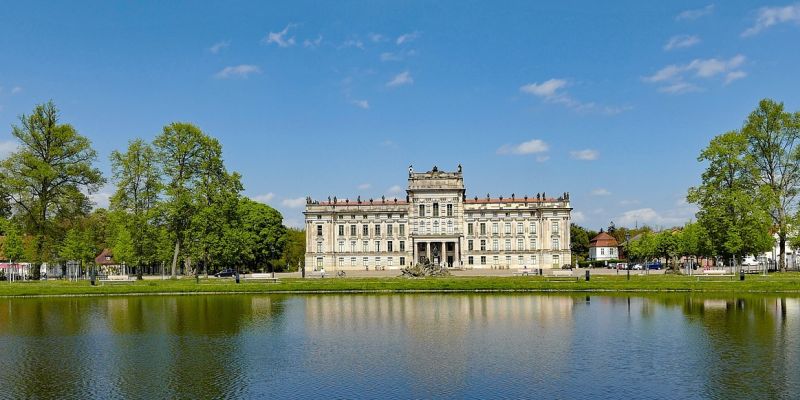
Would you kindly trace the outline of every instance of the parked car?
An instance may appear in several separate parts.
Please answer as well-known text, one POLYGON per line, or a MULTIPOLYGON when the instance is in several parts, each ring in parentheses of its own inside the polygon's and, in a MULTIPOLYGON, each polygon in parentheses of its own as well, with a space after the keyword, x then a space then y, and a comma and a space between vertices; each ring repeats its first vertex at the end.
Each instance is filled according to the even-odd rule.
POLYGON ((632 270, 643 270, 643 268, 642 264, 636 264, 631 267, 632 270))
POLYGON ((646 264, 647 268, 651 270, 659 270, 663 268, 663 266, 661 262, 659 261, 655 261, 657 262, 651 262, 646 264))
POLYGON ((217 277, 232 277, 236 275, 236 271, 233 269, 225 269, 225 270, 218 272, 213 276, 217 277))
POLYGON ((745 267, 755 267, 759 266, 759 263, 755 257, 751 256, 746 256, 748 257, 744 257, 744 258, 741 265, 745 267))

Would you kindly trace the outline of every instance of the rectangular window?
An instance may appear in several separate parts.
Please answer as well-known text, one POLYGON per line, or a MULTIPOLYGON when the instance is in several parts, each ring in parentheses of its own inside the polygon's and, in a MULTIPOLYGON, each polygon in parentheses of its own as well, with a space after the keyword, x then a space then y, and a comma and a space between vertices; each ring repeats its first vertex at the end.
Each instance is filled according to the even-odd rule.
POLYGON ((338 232, 339 236, 344 236, 344 225, 339 225, 338 228, 338 232))
POLYGON ((494 234, 498 234, 498 223, 493 223, 492 226, 492 233, 494 234))
POLYGON ((368 225, 364 224, 366 225, 362 225, 362 236, 369 236, 369 229, 368 225))
POLYGON ((375 264, 376 266, 380 266, 381 264, 381 257, 375 257, 375 264))
POLYGON ((351 252, 354 253, 356 252, 356 241, 351 241, 350 244, 351 248, 351 252))
POLYGON ((317 225, 317 236, 322 236, 323 229, 322 225, 317 225))
POLYGON ((439 205, 438 203, 434 203, 433 206, 433 217, 438 217, 439 215, 439 205))
POLYGON ((344 252, 344 241, 340 241, 338 242, 339 252, 344 252))
POLYGON ((507 251, 511 251, 511 239, 506 239, 505 242, 505 250, 507 251))
POLYGON ((469 235, 473 235, 473 223, 468 223, 467 228, 467 234, 469 235))
POLYGON ((524 256, 520 255, 521 256, 518 256, 517 260, 517 264, 519 265, 523 265, 524 263, 524 256))
POLYGON ((558 221, 552 221, 551 226, 551 232, 554 234, 558 234, 560 229, 560 225, 558 221))
POLYGON ((552 240, 552 244, 551 249, 554 250, 560 250, 559 241, 559 239, 557 238, 553 238, 552 240))
POLYGON ((355 267, 357 262, 357 261, 356 257, 351 257, 350 261, 350 265, 351 267, 355 267))
POLYGON ((381 225, 377 224, 376 223, 374 233, 375 231, 375 236, 380 236, 381 234, 381 225))
POLYGON ((369 250, 369 242, 365 240, 362 243, 363 252, 368 252, 369 250))
POLYGON ((419 205, 419 215, 420 217, 424 217, 425 215, 425 205, 421 205, 423 204, 419 205))
POLYGON ((536 223, 535 222, 531 222, 529 227, 529 231, 530 235, 536 235, 537 231, 536 227, 536 223))
POLYGON ((452 234, 454 230, 454 225, 452 220, 448 220, 447 223, 447 233, 448 233, 452 234))
POLYGON ((492 261, 492 265, 499 265, 499 256, 493 256, 492 261))
POLYGON ((481 265, 486 265, 486 256, 482 256, 481 255, 480 260, 481 265))
POLYGON ((356 225, 350 225, 350 236, 356 236, 357 232, 357 228, 356 225))
POLYGON ((552 258, 553 267, 556 268, 560 267, 560 259, 559 255, 553 255, 552 258))
POLYGON ((486 240, 481 240, 480 243, 480 250, 482 251, 486 251, 486 240))
POLYGON ((474 265, 474 258, 473 256, 469 256, 468 259, 468 265, 474 265))
POLYGON ((381 242, 379 241, 375 241, 375 250, 376 252, 380 252, 381 250, 380 251, 380 246, 381 242))
POLYGON ((482 235, 486 235, 486 225, 485 223, 481 223, 480 226, 480 234, 482 235))
POLYGON ((535 238, 531 238, 533 239, 530 239, 530 250, 537 250, 537 241, 535 238))
POLYGON ((399 251, 401 252, 405 252, 405 241, 400 241, 399 244, 399 251))
POLYGON ((505 264, 503 265, 509 265, 509 266, 511 265, 511 261, 512 259, 510 255, 509 255, 505 257, 505 264))
POLYGON ((600 251, 601 249, 600 253, 601 255, 605 255, 605 248, 601 248, 600 251))
POLYGON ((399 260, 400 266, 404 266, 405 264, 405 257, 400 257, 399 260))
POLYGON ((362 263, 363 261, 363 266, 366 267, 368 266, 369 258, 367 257, 363 257, 362 263))
POLYGON ((447 204, 447 215, 448 217, 452 217, 453 215, 453 205, 451 204, 447 204))
POLYGON ((400 224, 399 227, 399 235, 401 236, 405 236, 405 224, 400 224))
POLYGON ((322 253, 323 248, 322 243, 317 243, 317 253, 322 253))
POLYGON ((521 251, 525 250, 524 247, 524 239, 522 238, 518 238, 517 241, 517 251, 521 251))
POLYGON ((393 257, 387 257, 387 266, 392 267, 393 265, 393 257))
POLYGON ((493 239, 492 243, 492 247, 493 251, 499 251, 499 246, 498 239, 493 239))
POLYGON ((317 269, 321 269, 323 266, 323 258, 321 257, 317 257, 316 262, 317 269))
POLYGON ((531 255, 530 259, 533 266, 537 266, 538 265, 537 260, 537 256, 535 255, 531 255))
POLYGON ((468 240, 468 251, 473 251, 474 247, 473 244, 473 240, 468 240))
POLYGON ((516 234, 520 235, 524 234, 524 226, 522 222, 518 222, 516 226, 516 234))
POLYGON ((338 264, 340 265, 344 265, 344 257, 339 257, 338 260, 338 264))
POLYGON ((388 252, 392 252, 393 250, 393 241, 388 241, 387 244, 387 250, 388 252))
POLYGON ((510 222, 506 222, 504 226, 506 235, 510 235, 511 233, 511 224, 510 222))
POLYGON ((393 234, 393 224, 389 224, 388 226, 387 224, 387 236, 392 236, 393 234))

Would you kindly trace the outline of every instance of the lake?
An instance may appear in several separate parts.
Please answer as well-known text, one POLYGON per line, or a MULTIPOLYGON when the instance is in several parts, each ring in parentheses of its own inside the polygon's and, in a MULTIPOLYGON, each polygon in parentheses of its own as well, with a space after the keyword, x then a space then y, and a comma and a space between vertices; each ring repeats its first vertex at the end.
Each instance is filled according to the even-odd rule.
POLYGON ((208 295, 0 299, 0 398, 187 398, 545 398, 680 399, 800 398, 800 299, 793 297, 712 297, 679 294, 638 297, 604 296, 465 294, 349 295, 208 295))

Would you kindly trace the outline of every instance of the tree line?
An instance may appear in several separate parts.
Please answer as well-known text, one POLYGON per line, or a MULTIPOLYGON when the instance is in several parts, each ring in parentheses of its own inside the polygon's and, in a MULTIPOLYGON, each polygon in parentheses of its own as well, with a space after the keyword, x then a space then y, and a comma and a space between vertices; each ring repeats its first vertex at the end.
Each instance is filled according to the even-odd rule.
MULTIPOLYGON (((30 115, 22 115, 11 131, 20 146, 0 163, 0 232, 4 236, 1 259, 30 261, 35 264, 74 261, 89 263, 105 248, 112 248, 115 262, 133 266, 140 278, 144 269, 166 265, 174 278, 182 268, 187 273, 212 273, 220 269, 236 267, 252 270, 296 268, 302 261, 304 252, 304 232, 283 226, 283 216, 273 207, 244 198, 240 174, 226 169, 220 142, 191 123, 176 122, 166 125, 151 143, 138 138, 130 141, 125 149, 113 151, 110 157, 112 173, 110 179, 115 188, 108 209, 94 208, 89 196, 106 183, 106 179, 95 165, 97 154, 86 137, 80 135, 72 125, 61 122, 59 109, 51 102, 36 106, 30 115)), ((35 278, 40 268, 33 268, 35 278)))
MULTIPOLYGON (((721 261, 739 263, 745 256, 762 254, 771 250, 777 242, 779 251, 778 266, 782 271, 786 270, 786 247, 800 248, 800 213, 798 209, 798 195, 800 191, 800 112, 787 112, 783 104, 770 99, 763 99, 746 119, 740 129, 729 131, 714 137, 698 157, 698 161, 706 165, 699 185, 688 189, 687 201, 698 206, 695 221, 656 233, 646 226, 634 233, 626 250, 632 259, 645 260, 663 258, 673 263, 680 257, 712 258, 721 261)), ((596 234, 575 225, 572 232, 573 249, 579 257, 588 255, 588 241, 596 234)), ((617 229, 615 235, 610 226, 609 231, 622 245, 630 232, 623 228, 617 229)))

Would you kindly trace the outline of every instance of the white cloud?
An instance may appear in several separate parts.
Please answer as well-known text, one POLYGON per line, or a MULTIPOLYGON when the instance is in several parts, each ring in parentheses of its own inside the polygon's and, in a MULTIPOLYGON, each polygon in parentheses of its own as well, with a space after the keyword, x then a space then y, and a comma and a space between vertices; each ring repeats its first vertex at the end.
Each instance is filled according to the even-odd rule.
POLYGON ((604 188, 600 188, 593 190, 591 193, 591 195, 596 196, 607 196, 611 195, 611 192, 604 188))
POLYGON ((366 190, 370 188, 371 188, 371 184, 367 183, 363 183, 357 186, 358 191, 359 190, 366 190))
POLYGON ((732 71, 727 74, 725 80, 725 84, 729 84, 735 80, 741 79, 747 76, 747 73, 743 71, 732 71))
POLYGON ((583 222, 586 218, 584 213, 580 211, 572 211, 571 216, 572 222, 579 223, 583 222))
POLYGON ((720 75, 726 75, 726 83, 745 77, 746 73, 738 69, 747 60, 744 55, 739 54, 728 59, 719 59, 715 58, 705 59, 695 59, 686 64, 680 65, 675 64, 666 66, 652 75, 643 78, 644 82, 657 83, 664 83, 667 85, 659 87, 660 92, 676 94, 699 91, 703 89, 693 83, 686 81, 692 78, 699 79, 707 79, 714 78, 720 75))
POLYGON ((715 5, 711 4, 699 9, 687 10, 683 11, 676 16, 676 20, 693 20, 710 14, 713 12, 715 5))
POLYGON ((664 50, 669 51, 675 49, 687 48, 693 46, 697 44, 701 41, 699 37, 695 35, 677 35, 670 38, 664 46, 664 50))
POLYGON ((407 43, 408 43, 418 38, 420 34, 420 33, 416 31, 414 32, 408 33, 401 35, 396 39, 396 43, 397 45, 401 45, 407 43))
POLYGON ((599 105, 593 102, 581 102, 574 99, 564 90, 569 84, 567 80, 554 78, 540 83, 530 83, 522 86, 518 89, 524 93, 538 97, 549 103, 561 104, 562 105, 580 112, 595 112, 607 115, 616 115, 632 108, 627 106, 620 107, 599 105))
POLYGON ((597 150, 589 149, 580 150, 570 151, 570 156, 574 159, 588 161, 597 160, 599 157, 599 153, 597 150))
POLYGON ((18 146, 19 146, 17 142, 12 140, 6 141, 0 141, 0 159, 4 159, 12 153, 17 150, 18 146))
POLYGON ((392 195, 396 195, 400 194, 405 191, 404 190, 400 185, 394 185, 387 190, 387 194, 392 195))
POLYGON ((643 208, 626 211, 613 220, 619 225, 631 227, 635 225, 653 225, 667 227, 680 226, 693 219, 696 209, 687 206, 659 212, 651 208, 643 208))
POLYGON ((780 23, 792 22, 800 24, 800 3, 781 7, 763 7, 758 10, 758 15, 755 24, 741 33, 741 37, 747 37, 755 35, 759 33, 763 30, 780 23))
POLYGON ((213 54, 217 54, 222 50, 230 46, 231 41, 220 41, 209 47, 208 51, 213 54))
POLYGON ((112 194, 109 192, 99 192, 91 194, 88 196, 90 200, 95 206, 95 208, 108 208, 110 204, 110 198, 112 194))
MULTIPOLYGON (((549 149, 549 145, 543 141, 538 139, 534 139, 529 141, 514 145, 504 145, 497 150, 497 154, 512 154, 519 155, 538 154, 547 152, 549 149)), ((539 161, 547 161, 545 159, 539 161)))
POLYGON ((283 199, 281 203, 284 206, 290 208, 298 208, 303 207, 306 203, 306 198, 304 197, 299 197, 297 198, 291 198, 283 199))
POLYGON ((295 45, 295 39, 293 36, 287 38, 289 29, 295 25, 289 23, 282 31, 278 32, 269 32, 267 36, 262 40, 263 43, 268 44, 275 44, 283 48, 289 47, 295 45))
POLYGON ((19 86, 15 86, 11 89, 10 94, 13 95, 14 95, 22 92, 23 88, 19 86))
POLYGON ((219 79, 240 78, 247 78, 249 75, 261 73, 261 69, 257 66, 253 65, 248 65, 244 64, 242 65, 234 66, 230 66, 226 67, 215 74, 215 77, 219 79))
POLYGON ((353 100, 352 103, 353 104, 360 108, 365 109, 369 109, 369 102, 366 100, 353 100))
POLYGON ((359 49, 364 50, 365 48, 363 41, 362 41, 358 39, 349 39, 345 41, 344 41, 340 47, 340 48, 344 48, 355 47, 359 49))
POLYGON ((267 204, 268 203, 269 203, 275 198, 275 194, 271 192, 267 193, 249 197, 254 201, 267 204))
POLYGON ((414 82, 413 78, 408 70, 400 73, 393 77, 390 81, 386 83, 386 86, 391 87, 396 87, 411 84, 414 82))
POLYGON ((694 92, 698 92, 703 91, 703 89, 693 84, 681 81, 665 86, 660 87, 658 90, 659 92, 673 94, 680 94, 694 92))
POLYGON ((322 42, 323 38, 320 34, 316 39, 312 40, 308 39, 304 39, 303 46, 307 48, 315 48, 319 47, 322 42))
POLYGON ((382 42, 386 40, 386 36, 376 33, 370 33, 367 35, 370 41, 374 43, 382 42))
POLYGON ((537 155, 535 159, 536 159, 537 162, 542 163, 548 161, 550 158, 550 156, 546 155, 537 155))

